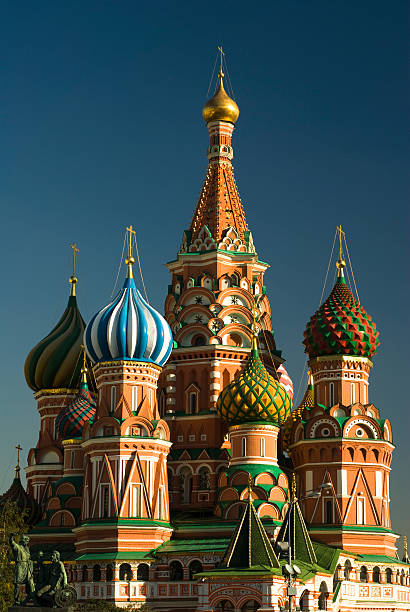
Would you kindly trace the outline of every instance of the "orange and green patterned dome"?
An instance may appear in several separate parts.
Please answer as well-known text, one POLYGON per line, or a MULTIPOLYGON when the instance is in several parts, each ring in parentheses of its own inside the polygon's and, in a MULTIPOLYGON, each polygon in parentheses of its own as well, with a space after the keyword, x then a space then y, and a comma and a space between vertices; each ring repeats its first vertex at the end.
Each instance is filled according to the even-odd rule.
POLYGON ((269 374, 259 356, 257 348, 253 346, 250 358, 245 368, 238 378, 233 381, 224 388, 219 396, 217 403, 217 410, 222 419, 231 425, 252 422, 264 422, 280 426, 284 422, 291 410, 292 401, 283 386, 269 374))
POLYGON ((311 318, 306 327, 303 343, 310 358, 327 355, 350 355, 370 358, 375 354, 380 343, 378 338, 379 333, 373 320, 360 303, 355 299, 347 285, 343 273, 344 261, 338 261, 339 275, 336 283, 331 293, 327 299, 311 318))

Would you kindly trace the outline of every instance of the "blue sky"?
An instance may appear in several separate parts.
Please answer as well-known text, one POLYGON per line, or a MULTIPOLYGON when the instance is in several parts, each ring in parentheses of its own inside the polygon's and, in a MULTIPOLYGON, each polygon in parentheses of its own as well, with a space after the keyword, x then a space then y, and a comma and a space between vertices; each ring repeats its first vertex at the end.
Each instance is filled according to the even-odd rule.
POLYGON ((0 465, 0 490, 8 486, 17 441, 27 450, 36 443, 39 422, 35 402, 24 381, 23 366, 28 350, 52 328, 66 306, 71 260, 69 241, 79 244, 78 301, 85 320, 109 300, 117 272, 126 224, 136 225, 145 279, 151 302, 162 310, 170 275, 163 264, 175 257, 183 231, 189 224, 206 171, 207 132, 201 116, 218 45, 224 45, 240 116, 233 139, 236 178, 259 256, 271 264, 266 279, 277 343, 287 360, 287 367, 297 386, 304 364, 302 340, 305 323, 317 307, 336 225, 341 223, 346 231, 360 298, 377 323, 382 340, 371 377, 370 400, 392 421, 396 445, 391 482, 393 528, 410 536, 408 479, 410 414, 408 403, 409 335, 408 147, 406 140, 408 93, 406 89, 407 3, 298 1, 201 3, 195 2, 49 2, 2 2, 0 9, 0 46, 1 68, 0 109, 2 144, 0 151, 0 196, 3 258, 1 311, 3 348, 0 465))

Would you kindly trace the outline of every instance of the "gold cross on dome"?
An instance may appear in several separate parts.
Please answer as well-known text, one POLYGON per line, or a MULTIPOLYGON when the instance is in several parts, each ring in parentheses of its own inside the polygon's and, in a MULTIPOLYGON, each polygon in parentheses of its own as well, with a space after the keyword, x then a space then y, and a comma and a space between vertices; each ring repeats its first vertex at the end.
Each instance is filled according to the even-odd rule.
POLYGON ((132 238, 136 233, 136 231, 134 230, 132 225, 130 225, 130 226, 126 228, 126 230, 128 234, 128 257, 131 258, 132 256, 132 238))
POLYGON ((70 245, 69 245, 73 250, 73 278, 75 275, 75 265, 76 253, 79 253, 79 248, 78 250, 77 245, 74 241, 74 243, 70 243, 70 245))
POLYGON ((23 450, 21 446, 20 445, 19 443, 15 448, 16 448, 17 452, 17 466, 19 467, 20 456, 20 452, 23 450))
POLYGON ((223 51, 222 46, 218 46, 218 50, 220 54, 220 76, 224 77, 223 70, 223 57, 225 54, 223 51))
POLYGON ((342 235, 343 237, 345 236, 345 232, 342 230, 342 226, 338 224, 337 228, 336 228, 339 235, 339 259, 342 260, 343 258, 342 239, 342 235))

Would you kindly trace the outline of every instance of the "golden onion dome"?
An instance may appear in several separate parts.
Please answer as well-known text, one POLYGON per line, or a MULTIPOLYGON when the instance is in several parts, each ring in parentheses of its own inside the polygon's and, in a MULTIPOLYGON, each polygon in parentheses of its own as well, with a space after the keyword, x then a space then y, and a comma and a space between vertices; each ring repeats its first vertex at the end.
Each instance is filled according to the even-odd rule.
POLYGON ((260 358, 254 341, 249 361, 242 373, 222 390, 217 402, 217 410, 222 419, 230 425, 252 422, 263 422, 280 426, 287 418, 291 410, 292 404, 291 399, 284 388, 269 374, 260 358))
POLYGON ((226 121, 235 124, 239 116, 239 109, 235 101, 228 96, 224 88, 223 81, 224 74, 220 71, 219 76, 219 86, 214 96, 209 100, 205 104, 202 111, 203 117, 206 123, 213 121, 226 121))

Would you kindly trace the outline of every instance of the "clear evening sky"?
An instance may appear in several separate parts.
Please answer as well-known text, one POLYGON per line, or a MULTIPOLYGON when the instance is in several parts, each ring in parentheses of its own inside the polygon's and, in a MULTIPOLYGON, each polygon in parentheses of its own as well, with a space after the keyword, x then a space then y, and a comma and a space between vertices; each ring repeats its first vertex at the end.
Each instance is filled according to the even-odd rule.
MULTIPOLYGON (((0 119, 1 123, 0 196, 3 256, 1 314, 2 327, 0 491, 10 485, 17 441, 27 450, 37 442, 39 420, 33 395, 26 385, 22 369, 28 350, 51 330, 64 309, 68 298, 72 240, 79 244, 77 299, 85 321, 109 300, 117 272, 126 224, 136 226, 147 290, 152 304, 162 310, 170 275, 163 264, 176 256, 183 230, 188 227, 205 174, 208 137, 201 115, 218 45, 224 46, 240 116, 233 139, 236 178, 259 256, 272 265, 265 277, 278 347, 283 350, 288 370, 297 388, 305 359, 301 342, 305 323, 318 305, 336 224, 341 223, 347 235, 360 299, 377 324, 381 341, 371 377, 370 398, 392 422, 396 445, 391 483, 393 529, 410 537, 409 298, 409 215, 407 198, 406 79, 407 1, 322 1, 211 2, 51 1, 0 2, 0 119)), ((333 266, 326 296, 334 280, 333 266)))

